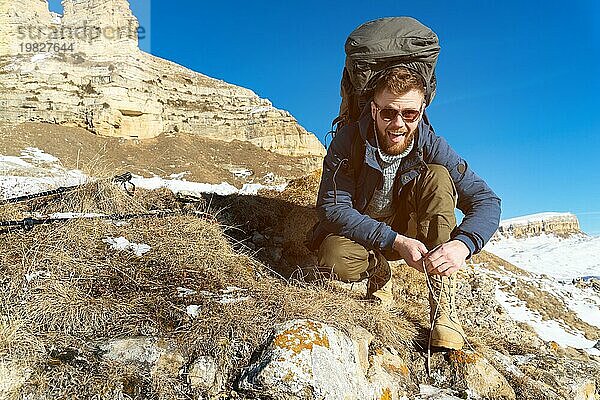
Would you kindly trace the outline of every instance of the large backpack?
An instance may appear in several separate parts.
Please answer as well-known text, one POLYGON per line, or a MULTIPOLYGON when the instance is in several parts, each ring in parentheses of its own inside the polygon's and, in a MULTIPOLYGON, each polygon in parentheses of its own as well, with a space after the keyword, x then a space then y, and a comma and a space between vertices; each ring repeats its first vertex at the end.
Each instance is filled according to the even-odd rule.
POLYGON ((349 35, 345 44, 346 59, 341 82, 341 95, 342 99, 339 116, 332 122, 332 132, 337 132, 341 127, 358 120, 365 105, 371 100, 377 80, 384 70, 402 65, 420 74, 424 81, 426 93, 426 105, 430 104, 435 94, 436 87, 435 68, 440 48, 437 36, 433 31, 412 17, 390 17, 379 19, 362 24, 349 35))

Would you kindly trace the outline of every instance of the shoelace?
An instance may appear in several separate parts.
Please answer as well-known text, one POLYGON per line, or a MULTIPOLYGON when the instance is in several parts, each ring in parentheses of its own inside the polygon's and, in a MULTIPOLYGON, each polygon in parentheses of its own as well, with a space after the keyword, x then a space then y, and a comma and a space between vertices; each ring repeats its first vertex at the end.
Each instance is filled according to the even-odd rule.
MULTIPOLYGON (((427 270, 423 260, 422 266, 426 279, 427 286, 429 291, 432 295, 432 297, 436 303, 434 312, 430 322, 430 328, 428 341, 427 356, 427 373, 430 377, 431 369, 431 342, 433 329, 435 320, 436 320, 439 309, 442 294, 445 290, 445 286, 443 278, 440 282, 440 288, 437 300, 435 297, 430 275, 427 270)), ((477 352, 464 334, 458 330, 448 327, 449 328, 460 334, 464 341, 470 348, 473 352, 477 352)), ((448 302, 450 305, 450 311, 453 311, 452 297, 450 291, 450 287, 447 285, 448 302)), ((449 316, 451 313, 449 312, 449 316)))

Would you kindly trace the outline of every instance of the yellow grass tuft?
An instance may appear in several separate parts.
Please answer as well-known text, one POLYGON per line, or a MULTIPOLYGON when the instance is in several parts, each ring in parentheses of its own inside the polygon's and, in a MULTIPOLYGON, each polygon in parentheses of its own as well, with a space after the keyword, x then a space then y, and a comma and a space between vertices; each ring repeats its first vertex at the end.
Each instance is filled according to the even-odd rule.
POLYGON ((179 344, 181 352, 189 362, 199 355, 213 355, 231 374, 248 364, 252 353, 265 339, 275 324, 296 318, 311 319, 345 329, 355 325, 362 326, 377 336, 376 341, 400 349, 411 346, 418 332, 403 312, 389 313, 370 303, 355 300, 342 290, 332 290, 328 284, 314 285, 298 282, 291 284, 279 278, 253 257, 235 252, 219 221, 185 213, 206 205, 183 205, 168 191, 137 191, 133 198, 107 181, 88 184, 76 191, 45 199, 33 200, 19 206, 18 213, 90 212, 107 214, 142 213, 155 209, 177 210, 180 214, 161 217, 132 218, 120 223, 103 219, 87 219, 37 226, 30 231, 17 231, 0 235, 0 275, 4 278, 2 282, 0 322, 0 355, 9 360, 18 360, 31 366, 32 376, 20 390, 21 394, 44 394, 53 397, 84 397, 100 393, 107 395, 121 391, 133 397, 143 394, 149 397, 176 398, 189 389, 182 378, 150 375, 146 371, 103 360, 97 344, 111 338, 145 336, 169 338, 179 344), (124 236, 129 242, 148 244, 151 250, 141 256, 111 248, 104 240, 124 236), (240 287, 248 300, 221 305, 217 300, 228 286, 240 287), (197 304, 201 312, 197 318, 189 317, 185 307, 197 304), (192 289, 196 293, 182 298, 178 288, 192 289))

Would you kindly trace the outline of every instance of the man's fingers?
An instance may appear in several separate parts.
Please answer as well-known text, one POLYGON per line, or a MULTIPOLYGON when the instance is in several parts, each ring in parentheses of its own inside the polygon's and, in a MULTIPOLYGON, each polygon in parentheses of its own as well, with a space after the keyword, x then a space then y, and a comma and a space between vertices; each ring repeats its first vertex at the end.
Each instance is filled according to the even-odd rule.
POLYGON ((433 261, 434 260, 438 259, 445 256, 447 254, 442 246, 443 245, 439 245, 432 249, 433 250, 428 251, 427 258, 433 261))
POLYGON ((441 262, 443 263, 435 264, 431 264, 431 267, 427 269, 432 274, 441 275, 444 271, 449 270, 451 266, 450 264, 446 262, 441 262))
POLYGON ((453 266, 441 272, 440 271, 440 275, 445 276, 449 276, 456 272, 459 268, 460 270, 460 266, 453 266))
POLYGON ((417 248, 421 254, 421 256, 427 256, 428 251, 426 247, 423 243, 419 242, 418 243, 417 248))
POLYGON ((432 259, 428 257, 425 258, 426 265, 429 266, 429 269, 434 268, 436 268, 442 265, 442 264, 450 262, 450 261, 447 257, 443 256, 442 256, 435 259, 432 259))
POLYGON ((426 255, 426 258, 431 261, 433 262, 444 258, 445 256, 446 255, 440 252, 433 252, 435 253, 430 253, 426 255))

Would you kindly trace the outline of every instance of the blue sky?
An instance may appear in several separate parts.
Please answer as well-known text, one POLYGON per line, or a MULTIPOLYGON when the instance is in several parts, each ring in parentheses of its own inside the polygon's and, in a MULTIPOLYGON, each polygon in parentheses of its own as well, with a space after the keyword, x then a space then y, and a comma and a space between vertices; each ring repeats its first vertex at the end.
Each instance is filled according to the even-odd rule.
MULTIPOLYGON (((600 4, 594 0, 565 2, 535 1, 380 2, 351 0, 343 3, 311 0, 299 2, 265 1, 234 1, 211 2, 192 0, 166 1, 132 0, 132 8, 150 34, 140 45, 147 51, 213 77, 246 87, 271 100, 275 106, 290 111, 302 125, 322 140, 339 108, 339 82, 344 60, 343 45, 348 34, 361 23, 384 16, 413 16, 433 29, 439 36, 442 48, 437 70, 438 92, 428 111, 432 124, 503 199, 503 218, 548 211, 574 212, 579 216, 582 227, 588 233, 600 235, 600 114, 596 97, 600 90, 600 4)), ((50 0, 51 9, 60 10, 57 0, 50 0)))

